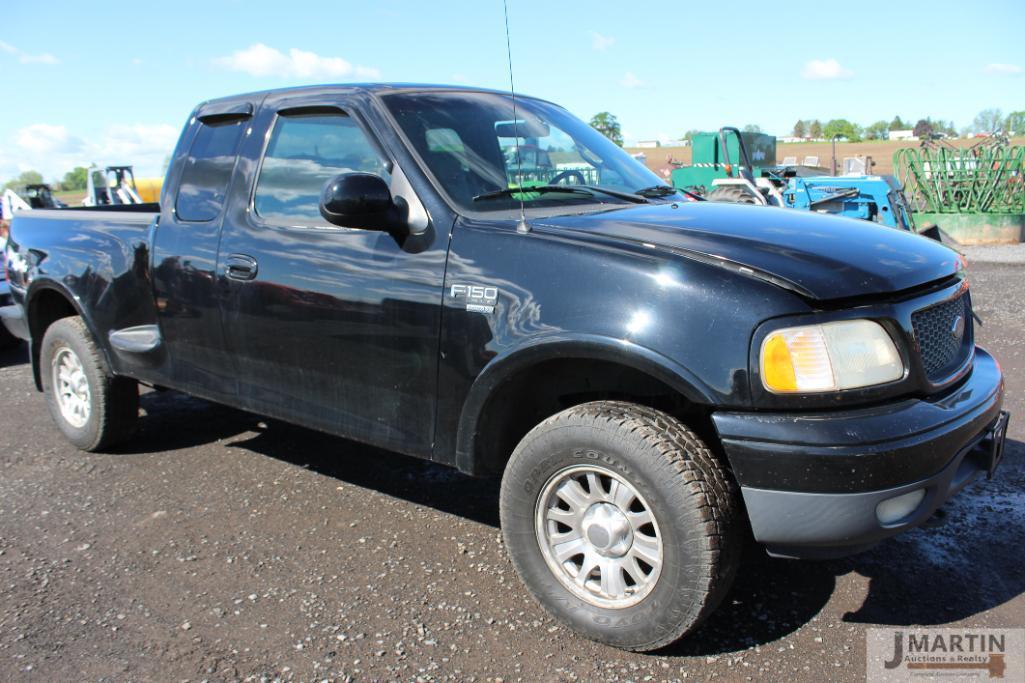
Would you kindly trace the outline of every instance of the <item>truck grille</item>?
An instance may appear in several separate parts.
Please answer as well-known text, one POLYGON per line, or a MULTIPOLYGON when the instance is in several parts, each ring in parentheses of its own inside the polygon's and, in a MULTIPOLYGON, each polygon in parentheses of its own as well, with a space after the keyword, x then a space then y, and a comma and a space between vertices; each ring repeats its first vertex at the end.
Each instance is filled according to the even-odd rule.
POLYGON ((912 326, 920 355, 929 380, 934 383, 942 381, 959 368, 969 356, 974 346, 973 321, 970 296, 967 290, 958 297, 912 313, 912 326))

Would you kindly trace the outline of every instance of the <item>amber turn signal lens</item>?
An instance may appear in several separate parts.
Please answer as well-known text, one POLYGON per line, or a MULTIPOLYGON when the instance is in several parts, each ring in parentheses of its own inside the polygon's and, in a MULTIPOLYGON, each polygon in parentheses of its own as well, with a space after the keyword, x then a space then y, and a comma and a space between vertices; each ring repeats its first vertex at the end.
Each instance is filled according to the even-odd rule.
POLYGON ((792 361, 790 357, 790 352, 782 335, 774 334, 764 343, 762 361, 763 365, 762 369, 763 381, 770 390, 781 392, 791 392, 797 390, 797 383, 792 361))

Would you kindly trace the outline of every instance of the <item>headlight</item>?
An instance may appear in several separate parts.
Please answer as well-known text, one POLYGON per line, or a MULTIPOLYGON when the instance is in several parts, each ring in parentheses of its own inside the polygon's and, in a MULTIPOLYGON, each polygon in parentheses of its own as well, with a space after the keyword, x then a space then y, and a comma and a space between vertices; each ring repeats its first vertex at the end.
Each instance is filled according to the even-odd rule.
POLYGON ((882 384, 900 379, 904 373, 903 363, 891 338, 878 323, 867 320, 850 320, 781 329, 773 332, 763 341, 760 354, 761 381, 768 390, 779 393, 804 393, 831 391, 882 384))

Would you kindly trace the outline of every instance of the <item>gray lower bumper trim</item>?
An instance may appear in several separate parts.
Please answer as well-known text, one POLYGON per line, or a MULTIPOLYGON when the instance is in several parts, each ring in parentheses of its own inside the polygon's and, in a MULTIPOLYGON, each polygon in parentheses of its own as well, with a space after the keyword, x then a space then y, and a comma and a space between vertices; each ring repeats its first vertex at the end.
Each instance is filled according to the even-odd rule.
POLYGON ((742 487, 742 493, 756 540, 765 545, 771 554, 786 557, 841 556, 862 550, 878 541, 924 523, 946 501, 986 471, 974 453, 980 447, 981 439, 963 450, 939 473, 924 480, 888 489, 856 493, 817 493, 795 492, 742 487), (883 501, 923 487, 926 491, 922 501, 912 513, 896 523, 883 526, 877 518, 876 507, 883 501))

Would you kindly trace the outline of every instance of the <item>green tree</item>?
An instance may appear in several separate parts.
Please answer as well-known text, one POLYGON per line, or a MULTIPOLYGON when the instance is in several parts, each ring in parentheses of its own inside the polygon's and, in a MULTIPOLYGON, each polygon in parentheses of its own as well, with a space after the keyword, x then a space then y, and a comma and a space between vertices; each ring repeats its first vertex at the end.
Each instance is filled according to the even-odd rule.
POLYGON ((762 133, 763 131, 759 125, 755 124, 747 124, 742 130, 747 133, 762 133))
POLYGON ((821 139, 823 136, 823 130, 822 123, 817 119, 813 119, 808 126, 809 130, 809 136, 814 139, 821 139))
POLYGON ((77 166, 73 170, 66 173, 60 183, 62 188, 68 191, 85 189, 87 185, 88 168, 77 166))
POLYGON ((792 133, 793 137, 798 138, 802 138, 806 137, 807 133, 807 128, 805 122, 802 120, 798 120, 794 125, 792 133))
POLYGON ((860 127, 844 119, 833 119, 826 124, 823 130, 824 136, 828 139, 832 139, 836 137, 844 138, 850 141, 859 141, 861 138, 861 131, 860 127))
POLYGON ((931 138, 935 130, 934 125, 929 118, 925 119, 920 119, 914 127, 913 132, 914 136, 920 139, 931 138))
POLYGON ((868 126, 864 131, 865 138, 871 140, 884 140, 888 138, 889 124, 886 120, 880 120, 868 126))
POLYGON ((979 133, 987 133, 997 131, 1002 128, 1004 121, 1001 110, 995 108, 991 108, 980 111, 973 121, 973 131, 979 133))
POLYGON ((889 131, 900 130, 906 130, 908 126, 901 118, 898 114, 890 123, 889 126, 889 131))
POLYGON ((41 173, 33 170, 23 171, 17 178, 9 180, 3 187, 13 189, 19 189, 29 184, 38 184, 43 183, 43 177, 41 173))
POLYGON ((622 147, 623 143, 623 139, 620 125, 616 117, 608 112, 600 112, 593 117, 590 122, 591 127, 595 129, 617 145, 622 147))
POLYGON ((1004 130, 1010 134, 1021 134, 1025 133, 1025 111, 1016 111, 1009 113, 1004 123, 1004 130))

